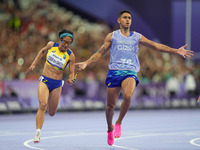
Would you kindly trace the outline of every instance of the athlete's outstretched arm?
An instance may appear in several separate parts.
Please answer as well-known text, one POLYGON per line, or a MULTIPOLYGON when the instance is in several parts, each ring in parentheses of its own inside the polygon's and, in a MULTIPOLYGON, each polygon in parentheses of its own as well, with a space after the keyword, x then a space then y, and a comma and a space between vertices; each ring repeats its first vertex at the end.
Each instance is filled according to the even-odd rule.
POLYGON ((36 65, 46 52, 53 46, 54 42, 52 41, 51 41, 47 43, 47 45, 40 50, 37 55, 30 67, 26 70, 26 74, 27 73, 30 71, 34 70, 34 69, 36 65))
POLYGON ((87 66, 88 65, 89 65, 98 61, 105 55, 110 48, 111 47, 111 43, 112 35, 114 33, 109 33, 106 37, 104 43, 98 51, 94 54, 87 60, 83 62, 78 63, 74 64, 78 66, 78 71, 80 71, 84 70, 87 66))
POLYGON ((178 49, 172 48, 163 44, 160 44, 152 41, 143 36, 142 36, 140 41, 139 43, 144 46, 160 51, 170 53, 176 53, 184 57, 184 58, 193 56, 193 51, 189 50, 187 50, 184 48, 188 45, 187 44, 183 46, 178 49))
POLYGON ((73 84, 74 75, 74 71, 75 65, 74 67, 75 61, 75 56, 73 52, 72 52, 69 59, 69 77, 67 82, 71 85, 73 84))

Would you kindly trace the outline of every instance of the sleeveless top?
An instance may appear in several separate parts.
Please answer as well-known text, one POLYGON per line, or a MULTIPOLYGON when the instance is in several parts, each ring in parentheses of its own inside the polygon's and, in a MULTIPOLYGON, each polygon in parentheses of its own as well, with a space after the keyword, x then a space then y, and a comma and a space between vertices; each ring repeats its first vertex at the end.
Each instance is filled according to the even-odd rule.
POLYGON ((64 71, 64 70, 68 64, 69 62, 69 57, 72 51, 69 49, 65 52, 61 52, 58 48, 59 43, 58 45, 58 43, 54 43, 54 44, 50 50, 48 52, 46 56, 46 63, 50 66, 58 70, 64 71))
POLYGON ((141 38, 141 34, 134 31, 133 34, 128 37, 124 36, 120 31, 121 30, 117 30, 113 32, 112 39, 112 44, 110 50, 110 60, 109 69, 112 70, 131 70, 137 72, 139 72, 140 68, 140 64, 137 54, 138 56, 138 48, 139 50, 138 44, 141 38))

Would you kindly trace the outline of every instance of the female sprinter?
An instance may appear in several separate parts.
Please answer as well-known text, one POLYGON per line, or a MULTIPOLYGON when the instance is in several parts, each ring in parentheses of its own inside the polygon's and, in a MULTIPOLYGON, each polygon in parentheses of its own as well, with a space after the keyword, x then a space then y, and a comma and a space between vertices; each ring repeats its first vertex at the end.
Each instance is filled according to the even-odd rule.
POLYGON ((42 126, 43 126, 45 113, 47 109, 50 116, 54 116, 57 110, 59 100, 64 82, 62 79, 64 70, 69 63, 69 78, 67 82, 71 85, 73 84, 74 74, 74 70, 75 56, 73 52, 69 49, 70 44, 72 44, 73 40, 73 32, 69 30, 61 30, 59 33, 59 43, 58 43, 51 41, 47 43, 47 45, 40 50, 35 59, 31 65, 26 71, 26 73, 34 69, 36 65, 42 57, 46 54, 46 61, 44 65, 43 71, 43 75, 39 78, 38 93, 39 106, 38 109, 36 116, 36 135, 34 141, 34 143, 39 143, 40 141, 41 130, 42 126))

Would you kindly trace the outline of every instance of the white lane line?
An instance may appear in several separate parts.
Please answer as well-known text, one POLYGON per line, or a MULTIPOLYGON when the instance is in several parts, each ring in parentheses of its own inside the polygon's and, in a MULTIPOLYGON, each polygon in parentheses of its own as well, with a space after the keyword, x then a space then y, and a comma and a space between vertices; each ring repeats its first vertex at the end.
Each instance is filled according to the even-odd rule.
POLYGON ((32 149, 44 150, 44 149, 33 147, 28 144, 29 142, 33 142, 33 139, 29 140, 28 140, 24 142, 24 146, 28 147, 32 149))
MULTIPOLYGON (((58 138, 65 137, 70 136, 68 137, 74 136, 78 136, 91 135, 95 135, 106 134, 104 133, 99 133, 101 132, 97 133, 88 133, 80 132, 82 133, 67 135, 60 135, 54 136, 44 137, 40 138, 41 140, 44 139, 58 138)), ((34 149, 42 150, 46 150, 44 149, 43 149, 35 147, 29 145, 30 142, 33 142, 33 139, 29 139, 31 140, 28 140, 24 142, 24 146, 34 149)))
MULTIPOLYGON (((189 132, 174 132, 176 133, 172 132, 174 133, 160 133, 150 134, 146 134, 131 136, 123 137, 119 138, 115 138, 115 141, 127 139, 134 138, 142 137, 155 136, 162 136, 175 135, 186 134, 189 132)), ((131 148, 123 147, 115 144, 112 146, 124 149, 133 150, 140 150, 138 149, 131 148)), ((198 138, 191 140, 190 143, 197 146, 200 146, 200 144, 196 144, 195 141, 200 140, 200 138, 198 138)), ((178 141, 181 142, 185 142, 183 141, 178 141)))
POLYGON ((200 144, 194 143, 198 140, 200 140, 200 137, 190 140, 190 144, 197 146, 199 146, 200 148, 200 144))
MULTIPOLYGON (((156 133, 158 134, 145 134, 141 135, 129 136, 125 137, 121 138, 123 137, 119 138, 115 138, 115 141, 127 139, 132 138, 142 137, 153 136, 158 136, 163 134, 159 133, 156 133)), ((115 144, 111 146, 124 149, 131 150, 140 150, 138 149, 133 148, 123 147, 115 144)))
POLYGON ((140 150, 138 149, 131 148, 120 146, 114 144, 111 146, 124 149, 129 150, 140 150))
MULTIPOLYGON (((173 135, 186 134, 187 132, 183 133, 185 132, 178 132, 174 133, 158 133, 150 134, 146 134, 131 136, 124 137, 118 138, 115 139, 115 142, 119 140, 121 140, 133 138, 143 137, 154 136, 160 136, 173 135)), ((63 137, 82 136, 99 135, 106 134, 101 132, 91 133, 86 133, 82 132, 80 133, 75 134, 63 135, 51 136, 47 137, 43 137, 40 139, 60 138, 63 137)), ((29 139, 31 140, 28 140, 24 142, 24 146, 28 147, 32 149, 45 150, 45 149, 34 147, 29 145, 30 142, 33 142, 33 139, 29 139)), ((118 145, 114 144, 111 146, 118 148, 129 150, 138 150, 140 149, 131 148, 118 145)), ((195 141, 200 140, 200 138, 197 138, 193 139, 189 142, 193 145, 200 146, 200 144, 195 143, 195 141)))

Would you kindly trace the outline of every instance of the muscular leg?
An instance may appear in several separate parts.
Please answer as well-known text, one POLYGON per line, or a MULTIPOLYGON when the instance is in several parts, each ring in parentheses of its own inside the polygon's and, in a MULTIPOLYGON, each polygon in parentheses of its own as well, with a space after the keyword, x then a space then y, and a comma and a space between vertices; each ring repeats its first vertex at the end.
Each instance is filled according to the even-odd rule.
POLYGON ((119 116, 116 122, 117 124, 121 124, 123 119, 127 112, 130 106, 131 100, 133 94, 135 89, 136 83, 135 79, 131 78, 128 78, 124 80, 121 85, 122 85, 122 89, 124 98, 123 102, 122 102, 119 116))
POLYGON ((107 100, 106 113, 106 117, 108 128, 108 130, 109 132, 113 130, 112 121, 114 113, 114 111, 117 99, 121 90, 121 87, 116 87, 114 88, 107 88, 107 100))
POLYGON ((62 87, 58 87, 60 88, 55 88, 57 89, 52 90, 49 96, 48 107, 48 112, 50 116, 55 116, 53 115, 57 112, 57 108, 58 106, 61 93, 62 87))
POLYGON ((44 83, 40 81, 38 87, 38 92, 39 106, 36 116, 36 129, 41 129, 43 125, 44 121, 44 117, 47 107, 47 103, 49 95, 49 91, 46 85, 45 83, 44 85, 44 83))

